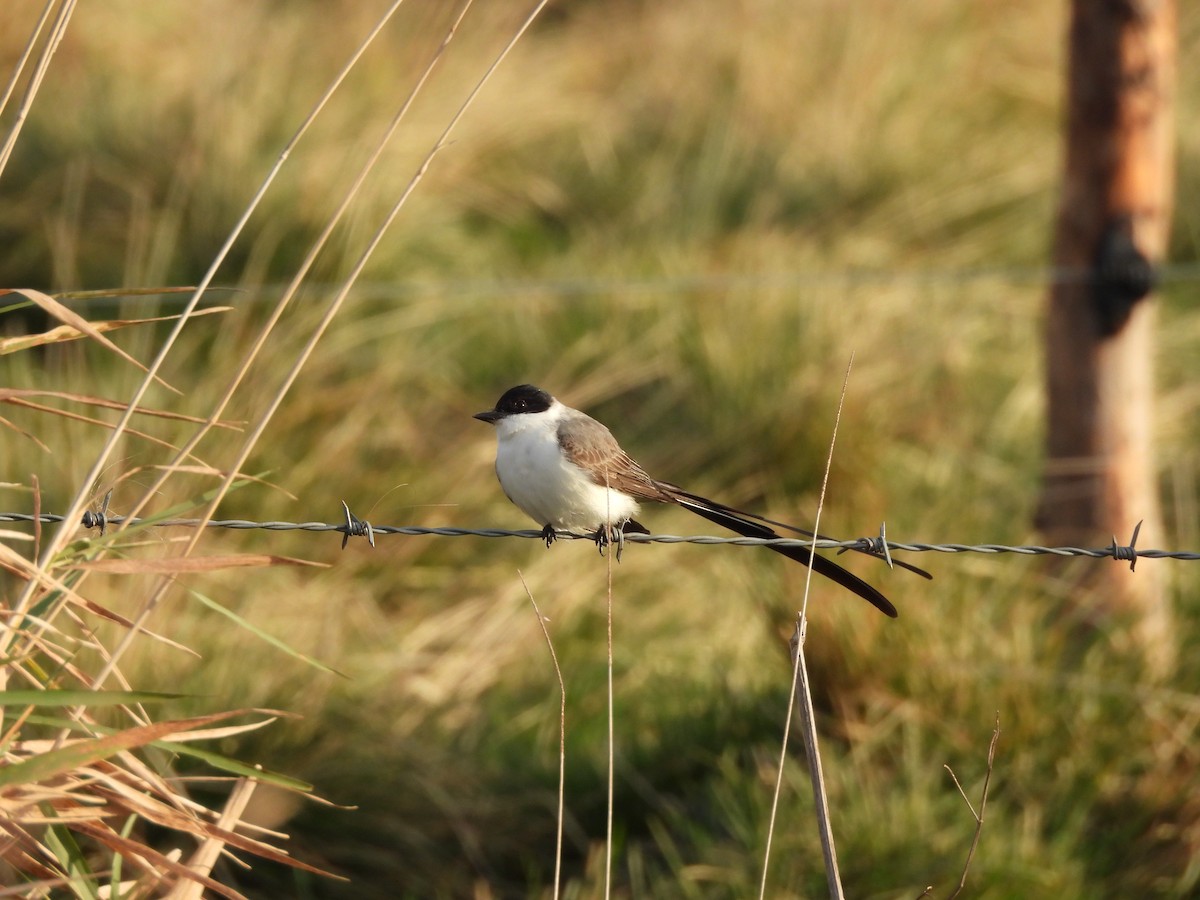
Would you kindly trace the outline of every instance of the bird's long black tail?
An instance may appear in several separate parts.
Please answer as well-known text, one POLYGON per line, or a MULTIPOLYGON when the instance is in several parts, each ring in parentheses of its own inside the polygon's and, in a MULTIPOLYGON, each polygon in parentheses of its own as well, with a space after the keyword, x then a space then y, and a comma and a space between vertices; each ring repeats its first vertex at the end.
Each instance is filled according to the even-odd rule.
MULTIPOLYGON (((827 535, 814 533, 805 529, 763 516, 758 514, 736 509, 686 491, 673 484, 659 483, 668 488, 678 501, 691 500, 720 512, 725 512, 737 517, 756 521, 768 526, 773 526, 808 537, 826 540, 833 540, 827 535)), ((899 559, 888 559, 889 565, 899 567, 915 573, 928 580, 932 580, 932 575, 923 569, 899 559)), ((878 559, 886 559, 883 555, 867 549, 851 548, 878 559)))
MULTIPOLYGON (((866 600, 889 617, 896 618, 898 613, 895 607, 885 596, 872 586, 832 561, 803 547, 769 546, 770 549, 806 566, 810 564, 814 571, 842 586, 866 600)), ((710 521, 745 537, 769 539, 781 536, 766 525, 736 515, 730 508, 691 494, 676 494, 675 499, 681 506, 710 521)))

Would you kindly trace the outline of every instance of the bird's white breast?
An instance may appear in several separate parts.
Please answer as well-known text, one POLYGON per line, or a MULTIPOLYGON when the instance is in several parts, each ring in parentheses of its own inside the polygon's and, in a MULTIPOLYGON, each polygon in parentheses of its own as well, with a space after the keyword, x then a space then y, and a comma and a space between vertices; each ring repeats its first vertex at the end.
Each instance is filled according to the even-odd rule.
POLYGON ((513 416, 497 422, 498 444, 495 471, 506 494, 512 502, 540 525, 551 524, 555 529, 590 532, 603 525, 625 522, 637 512, 638 505, 631 497, 595 484, 587 473, 564 457, 557 438, 558 412, 564 407, 554 407, 546 413, 535 417, 513 416))

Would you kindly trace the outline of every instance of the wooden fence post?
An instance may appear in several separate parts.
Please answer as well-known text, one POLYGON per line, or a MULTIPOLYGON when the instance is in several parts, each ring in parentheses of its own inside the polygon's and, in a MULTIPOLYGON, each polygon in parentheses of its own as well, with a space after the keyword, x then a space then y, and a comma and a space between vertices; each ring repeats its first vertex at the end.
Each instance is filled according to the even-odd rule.
MULTIPOLYGON (((1137 521, 1145 521, 1138 544, 1157 547, 1162 535, 1153 444, 1154 267, 1166 254, 1172 204, 1176 25, 1176 0, 1072 0, 1069 42, 1065 170, 1055 235, 1054 264, 1059 275, 1050 291, 1045 334, 1047 383, 1047 458, 1036 524, 1050 542, 1088 546, 1107 543, 1112 535, 1126 544, 1137 521)), ((1128 566, 1109 563, 1078 584, 1070 613, 1099 618, 1130 617, 1133 637, 1155 670, 1165 671, 1174 655, 1163 568, 1145 562, 1132 574, 1128 566)))

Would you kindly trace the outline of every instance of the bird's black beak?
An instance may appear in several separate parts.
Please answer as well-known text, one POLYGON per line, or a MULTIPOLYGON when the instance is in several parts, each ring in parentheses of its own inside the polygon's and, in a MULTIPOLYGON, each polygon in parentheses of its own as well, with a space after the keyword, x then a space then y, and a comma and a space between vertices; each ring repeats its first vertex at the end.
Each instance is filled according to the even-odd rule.
POLYGON ((494 425, 497 420, 501 418, 501 414, 494 409, 474 414, 473 418, 489 423, 494 425))

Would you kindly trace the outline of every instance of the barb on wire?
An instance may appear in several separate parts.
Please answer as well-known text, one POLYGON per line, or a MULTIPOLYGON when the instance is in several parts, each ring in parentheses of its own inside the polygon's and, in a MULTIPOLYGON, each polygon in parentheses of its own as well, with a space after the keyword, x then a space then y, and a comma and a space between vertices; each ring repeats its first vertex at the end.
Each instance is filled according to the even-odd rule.
MULTIPOLYGON (((1135 544, 1141 525, 1139 521, 1128 545, 1118 545, 1114 536, 1111 546, 1097 548, 1026 545, 900 542, 887 540, 882 526, 879 537, 860 537, 853 540, 731 537, 632 533, 624 535, 625 542, 640 543, 798 547, 822 550, 853 550, 870 554, 892 563, 891 555, 896 552, 977 553, 990 554, 1051 555, 1063 557, 1106 558, 1130 562, 1132 567, 1138 559, 1200 560, 1200 552, 1136 549, 1135 544)), ((343 547, 350 537, 367 537, 373 547, 375 535, 545 539, 543 530, 412 526, 377 526, 359 519, 342 503, 348 520, 344 523, 259 521, 237 519, 209 520, 179 518, 158 520, 107 514, 107 497, 99 513, 87 512, 82 515, 82 527, 105 529, 109 526, 146 524, 158 527, 207 527, 246 530, 336 532, 344 535, 343 547)), ((51 514, 0 513, 0 522, 38 522, 50 524, 63 523, 64 516, 51 514)), ((595 533, 555 532, 558 539, 595 541, 595 533)))
POLYGON ((839 555, 853 549, 859 550, 878 557, 885 561, 889 569, 895 569, 894 561, 891 556, 891 548, 886 539, 886 522, 880 524, 879 534, 877 538, 862 538, 855 542, 856 546, 839 548, 839 555))
POLYGON ((1111 549, 1114 559, 1119 560, 1128 560, 1130 563, 1130 572, 1134 571, 1138 556, 1138 552, 1135 547, 1137 538, 1144 520, 1140 520, 1135 526, 1128 546, 1124 547, 1118 547, 1115 535, 1113 535, 1112 540, 1111 549))
POLYGON ((375 547, 374 529, 370 523, 356 517, 350 510, 346 501, 341 501, 346 517, 346 523, 341 547, 344 550, 350 538, 363 536, 367 538, 371 548, 375 547))
POLYGON ((98 512, 84 511, 82 518, 82 523, 85 528, 91 528, 95 527, 99 528, 101 537, 106 534, 108 522, 107 513, 112 495, 112 488, 105 495, 103 499, 98 512))

